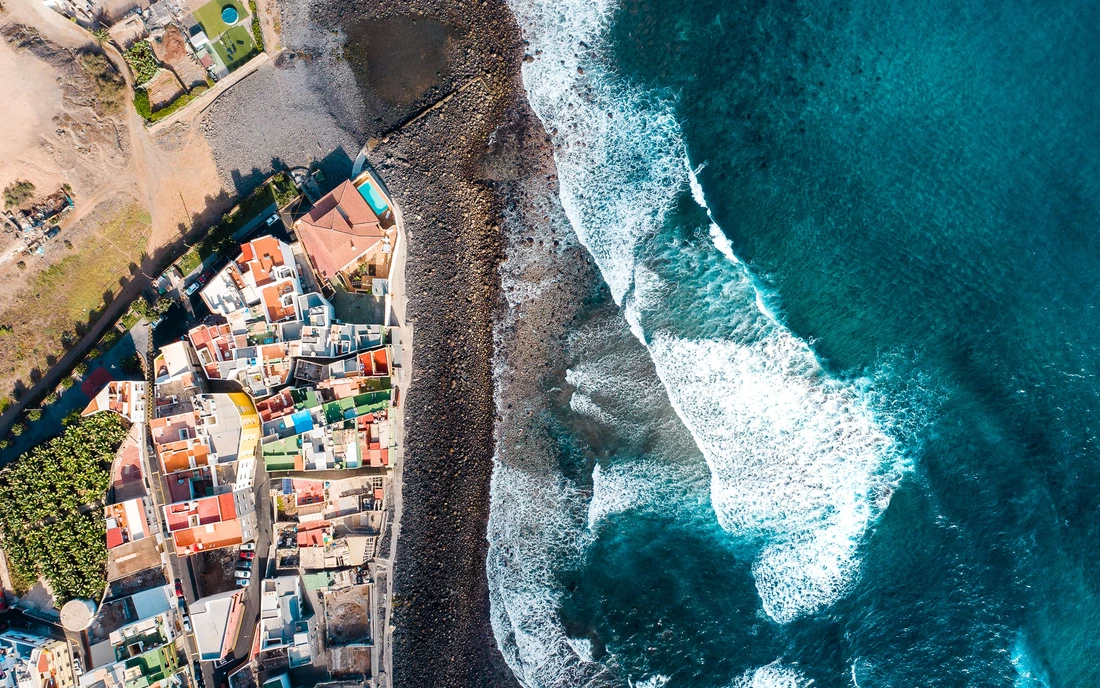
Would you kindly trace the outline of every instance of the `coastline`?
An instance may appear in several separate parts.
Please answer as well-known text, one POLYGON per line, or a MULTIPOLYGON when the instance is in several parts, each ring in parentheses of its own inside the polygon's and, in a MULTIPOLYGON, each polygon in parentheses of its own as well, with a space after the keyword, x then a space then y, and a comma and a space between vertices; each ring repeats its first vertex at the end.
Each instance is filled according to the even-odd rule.
MULTIPOLYGON (((361 145, 369 141, 368 161, 403 214, 407 318, 400 318, 400 303, 393 306, 406 335, 407 415, 403 420, 404 450, 395 478, 390 535, 380 551, 393 554, 383 589, 393 586, 391 620, 379 629, 389 647, 380 648, 378 686, 518 686, 492 631, 487 570, 490 487, 498 438, 494 371, 496 326, 508 311, 502 295, 500 266, 508 244, 532 233, 507 222, 508 215, 538 221, 536 205, 524 211, 521 187, 536 185, 556 203, 553 164, 544 129, 528 106, 520 74, 524 51, 518 26, 504 0, 463 4, 450 0, 416 0, 400 6, 315 0, 281 7, 283 52, 213 106, 203 120, 203 130, 217 141, 215 152, 220 171, 235 185, 245 184, 268 166, 272 155, 304 165, 313 156, 324 170, 347 174, 361 145)), ((531 372, 545 373, 542 362, 532 362, 531 372)))
MULTIPOLYGON (((542 128, 527 106, 519 72, 523 54, 518 28, 504 2, 459 7, 447 2, 425 2, 403 9, 446 25, 451 57, 462 47, 462 57, 449 61, 446 83, 390 130, 377 131, 368 158, 403 213, 407 252, 405 276, 408 297, 407 330, 413 330, 411 381, 404 403, 411 410, 404 422, 404 448, 392 536, 392 686, 517 686, 517 682, 500 653, 491 625, 486 570, 489 493, 495 448, 494 359, 493 326, 501 304, 499 265, 503 255, 502 216, 513 203, 501 182, 524 175, 545 176, 544 157, 536 167, 515 159, 501 178, 493 170, 494 142, 502 129, 513 126, 542 128)), ((344 20, 347 35, 357 35, 350 22, 386 20, 374 15, 344 20)), ((378 684, 391 685, 383 675, 378 684)))

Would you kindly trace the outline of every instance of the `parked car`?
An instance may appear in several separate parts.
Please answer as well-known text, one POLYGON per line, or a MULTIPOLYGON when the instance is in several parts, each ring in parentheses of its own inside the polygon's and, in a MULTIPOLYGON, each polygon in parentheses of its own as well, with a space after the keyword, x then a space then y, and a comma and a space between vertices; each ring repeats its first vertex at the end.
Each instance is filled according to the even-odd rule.
POLYGON ((181 616, 182 622, 184 628, 186 632, 191 633, 192 629, 191 621, 189 615, 185 614, 181 616))
POLYGON ((256 547, 255 542, 249 542, 241 544, 240 548, 243 551, 255 551, 256 547))
POLYGON ((181 579, 176 578, 175 581, 175 591, 177 598, 182 599, 184 598, 184 591, 181 579))
POLYGON ((73 668, 74 674, 78 677, 84 673, 81 661, 79 657, 73 657, 73 668))
POLYGON ((201 669, 200 661, 196 658, 193 662, 193 676, 195 685, 199 688, 205 688, 205 681, 201 669))
POLYGON ((200 281, 196 281, 189 285, 186 289, 184 293, 187 296, 191 296, 202 286, 200 281))
POLYGON ((244 578, 236 578, 236 585, 243 588, 248 586, 250 581, 244 578))
POLYGON ((253 573, 249 570, 245 570, 237 569, 234 573, 235 577, 239 579, 250 579, 253 573))
POLYGON ((236 568, 239 570, 251 570, 253 565, 253 560, 242 559, 237 562, 236 568))
POLYGON ((255 551, 250 551, 246 550, 239 553, 241 559, 246 559, 251 560, 255 558, 255 551))
POLYGON ((269 226, 273 225, 277 220, 278 222, 279 217, 278 213, 273 213, 266 221, 266 225, 269 226))

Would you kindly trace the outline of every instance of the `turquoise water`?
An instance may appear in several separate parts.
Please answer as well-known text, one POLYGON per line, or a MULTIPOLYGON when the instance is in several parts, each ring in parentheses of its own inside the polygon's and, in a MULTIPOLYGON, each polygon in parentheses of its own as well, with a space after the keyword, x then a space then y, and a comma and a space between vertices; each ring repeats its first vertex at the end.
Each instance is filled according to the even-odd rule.
POLYGON ((357 186, 360 193, 377 215, 381 216, 389 207, 388 203, 385 198, 373 183, 367 182, 357 186))
MULTIPOLYGON (((605 290, 571 334, 563 401, 552 418, 562 491, 547 508, 573 539, 533 565, 507 558, 508 542, 493 541, 489 564, 497 638, 515 671, 527 685, 766 686, 1100 686, 1100 600, 1098 593, 1100 355, 1100 117, 1100 7, 1094 3, 982 2, 741 2, 641 0, 614 5, 513 1, 535 59, 523 71, 530 102, 555 140, 562 201, 572 227, 599 267, 605 290), (500 612, 537 598, 546 623, 500 612)), ((520 517, 497 510, 496 524, 520 517)))

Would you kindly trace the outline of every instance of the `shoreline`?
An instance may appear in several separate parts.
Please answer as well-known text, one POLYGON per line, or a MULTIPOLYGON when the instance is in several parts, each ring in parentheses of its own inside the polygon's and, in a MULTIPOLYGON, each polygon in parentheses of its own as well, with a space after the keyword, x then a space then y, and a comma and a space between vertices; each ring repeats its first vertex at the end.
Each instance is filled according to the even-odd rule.
MULTIPOLYGON (((385 121, 361 122, 371 146, 368 161, 403 213, 406 257, 407 318, 398 322, 413 332, 410 375, 404 402, 411 411, 404 420, 403 452, 395 492, 390 548, 391 621, 382 631, 386 640, 378 686, 519 686, 499 649, 490 620, 487 561, 490 485, 495 449, 494 356, 493 329, 501 303, 499 265, 503 255, 502 217, 514 200, 503 195, 501 182, 544 169, 541 165, 526 167, 516 160, 503 181, 488 171, 498 130, 537 122, 528 108, 520 77, 523 49, 518 27, 504 1, 463 7, 446 0, 429 0, 401 8, 400 14, 342 8, 332 11, 347 36, 362 36, 364 23, 393 32, 391 40, 416 40, 423 24, 437 25, 448 38, 441 44, 448 60, 444 77, 385 121)), ((394 92, 394 84, 372 82, 363 72, 356 73, 366 110, 387 113, 376 104, 380 93, 394 92)), ((357 50, 369 55, 369 47, 351 41, 347 50, 353 65, 357 50)))

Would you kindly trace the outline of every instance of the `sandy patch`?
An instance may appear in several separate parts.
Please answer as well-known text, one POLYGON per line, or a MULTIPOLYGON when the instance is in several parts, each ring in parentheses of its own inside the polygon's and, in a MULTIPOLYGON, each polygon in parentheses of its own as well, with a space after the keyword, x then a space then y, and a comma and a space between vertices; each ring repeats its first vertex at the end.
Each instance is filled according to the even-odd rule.
POLYGON ((19 53, 8 43, 0 40, 0 93, 4 93, 4 135, 0 137, 0 188, 18 179, 28 179, 39 189, 53 190, 61 181, 55 166, 43 163, 38 154, 40 133, 51 129, 51 120, 62 110, 62 91, 56 80, 56 74, 48 65, 27 53, 19 53))

